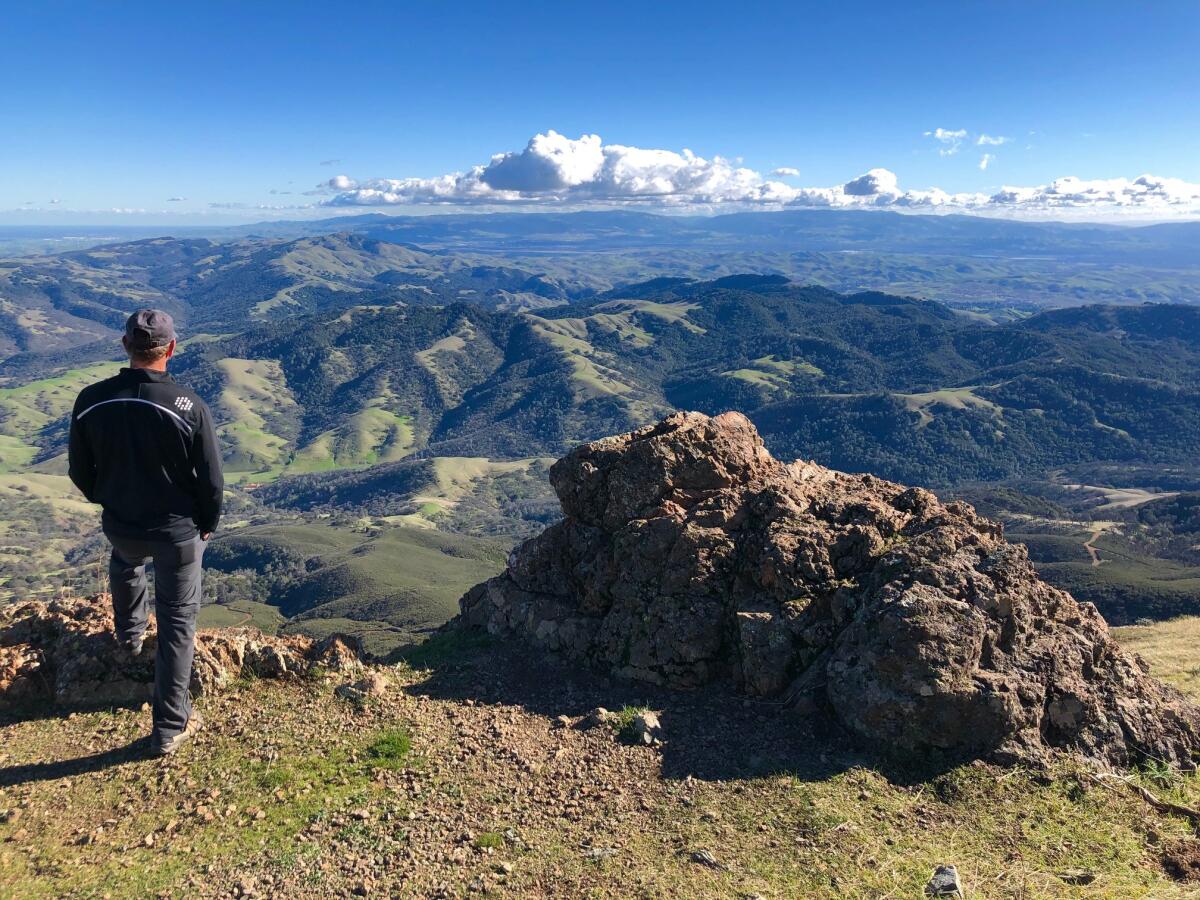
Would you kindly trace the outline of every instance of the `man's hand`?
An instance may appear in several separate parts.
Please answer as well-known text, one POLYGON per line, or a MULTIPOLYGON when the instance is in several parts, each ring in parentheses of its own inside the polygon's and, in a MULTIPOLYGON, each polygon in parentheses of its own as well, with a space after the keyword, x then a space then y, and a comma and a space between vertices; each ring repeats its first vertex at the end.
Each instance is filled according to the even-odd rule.
POLYGON ((200 536, 203 541, 207 542, 210 538, 212 533, 208 532, 209 533, 201 533, 200 536))

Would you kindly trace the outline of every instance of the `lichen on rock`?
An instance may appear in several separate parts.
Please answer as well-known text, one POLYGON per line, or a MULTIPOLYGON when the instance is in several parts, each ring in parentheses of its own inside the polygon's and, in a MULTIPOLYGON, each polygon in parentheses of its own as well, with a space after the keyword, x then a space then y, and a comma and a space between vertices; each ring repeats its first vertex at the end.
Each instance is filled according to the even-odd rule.
POLYGON ((942 503, 929 491, 801 462, 785 464, 772 458, 751 423, 741 414, 677 413, 653 426, 581 446, 556 463, 549 474, 566 518, 512 551, 506 571, 461 598, 459 624, 520 637, 546 650, 611 669, 622 676, 678 687, 695 687, 720 679, 733 679, 743 691, 828 710, 848 730, 880 746, 918 753, 931 750, 1003 761, 1040 761, 1051 748, 1075 751, 1102 764, 1126 766, 1148 756, 1186 765, 1200 746, 1200 709, 1149 676, 1143 662, 1118 648, 1096 608, 1040 581, 1021 545, 1007 544, 1000 527, 961 502, 942 503))

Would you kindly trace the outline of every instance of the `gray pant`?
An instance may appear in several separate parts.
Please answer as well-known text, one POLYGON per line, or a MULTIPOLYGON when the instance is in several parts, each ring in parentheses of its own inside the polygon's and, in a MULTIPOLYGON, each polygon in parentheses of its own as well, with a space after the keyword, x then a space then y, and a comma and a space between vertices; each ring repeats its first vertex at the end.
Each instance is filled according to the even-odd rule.
POLYGON ((153 706, 154 738, 166 740, 184 731, 191 714, 190 682, 193 663, 196 621, 201 599, 202 560, 205 544, 198 536, 184 542, 151 541, 107 535, 113 547, 109 568, 116 629, 118 640, 127 641, 142 636, 148 624, 149 606, 145 565, 153 561, 155 578, 155 613, 158 629, 153 706))

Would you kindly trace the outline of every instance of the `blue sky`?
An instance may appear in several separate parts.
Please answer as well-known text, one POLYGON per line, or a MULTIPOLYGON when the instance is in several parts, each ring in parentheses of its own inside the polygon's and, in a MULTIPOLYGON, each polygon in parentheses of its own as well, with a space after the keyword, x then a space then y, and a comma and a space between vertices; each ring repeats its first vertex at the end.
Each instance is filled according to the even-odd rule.
MULTIPOLYGON (((1033 189, 1061 178, 1132 179, 1144 174, 1181 181, 1137 187, 1138 195, 1173 198, 1161 214, 1197 214, 1190 192, 1200 180, 1200 3, 1023 2, 647 4, 519 3, 70 3, 49 1, 6 8, 4 53, 0 54, 0 222, 217 221, 324 215, 381 202, 390 211, 636 202, 653 207, 714 209, 741 204, 854 204, 965 208, 1009 185, 1033 189), (565 144, 549 163, 535 153, 516 162, 563 167, 499 195, 489 174, 436 191, 424 182, 399 186, 379 179, 429 179, 486 165, 494 154, 518 151, 550 129, 572 141, 596 133, 604 146, 565 144), (607 146, 693 151, 703 161, 730 160, 722 170, 658 159, 653 190, 644 187, 639 158, 607 146), (856 194, 846 183, 879 168, 888 171, 856 194), (946 204, 925 192, 935 187, 957 198, 946 204), (311 193, 337 174, 348 180, 311 193), (796 193, 806 188, 835 189, 834 194, 796 193)), ((1111 184, 1066 205, 1091 215, 1089 197, 1123 203, 1125 187, 1111 184)), ((1048 215, 1044 194, 1020 195, 1026 211, 1048 215)))

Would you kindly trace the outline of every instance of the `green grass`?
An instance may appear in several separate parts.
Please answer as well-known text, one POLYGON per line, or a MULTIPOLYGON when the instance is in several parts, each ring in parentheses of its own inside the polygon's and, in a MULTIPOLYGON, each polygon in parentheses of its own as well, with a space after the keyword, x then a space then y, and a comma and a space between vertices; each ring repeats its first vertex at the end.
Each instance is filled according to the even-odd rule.
POLYGON ((503 848, 505 844, 505 840, 502 834, 492 831, 488 831, 480 834, 474 839, 474 845, 477 849, 484 850, 498 850, 503 848))
POLYGON ((587 329, 583 319, 544 320, 531 316, 534 331, 563 356, 571 366, 571 378, 575 388, 576 400, 580 401, 602 397, 627 395, 633 391, 632 386, 625 381, 617 367, 619 362, 609 354, 596 348, 587 338, 587 329))
POLYGON ((936 409, 940 407, 957 410, 972 408, 987 410, 996 415, 1002 414, 1002 410, 998 405, 975 394, 976 387, 966 387, 939 390, 923 393, 895 394, 904 401, 909 410, 917 413, 920 418, 917 428, 923 428, 933 421, 936 409))
MULTIPOLYGON (((873 769, 860 755, 803 743, 785 748, 756 775, 714 778, 664 776, 657 750, 623 746, 600 733, 551 728, 550 714, 507 704, 469 704, 422 691, 424 673, 400 668, 392 676, 418 690, 386 696, 376 707, 349 710, 322 681, 255 680, 200 701, 210 723, 197 746, 166 762, 143 758, 13 785, 0 795, 0 809, 21 808, 21 818, 0 823, 0 895, 17 897, 189 895, 189 880, 216 893, 247 879, 275 878, 280 895, 345 896, 363 876, 358 860, 374 858, 378 894, 428 894, 434 881, 447 881, 454 896, 502 860, 511 879, 488 890, 512 896, 534 896, 551 884, 562 896, 881 898, 920 897, 934 866, 955 863, 970 897, 980 900, 1122 900, 1133 897, 1179 900, 1195 896, 1194 885, 1171 882, 1159 864, 1164 848, 1196 839, 1186 819, 1157 813, 1121 783, 1096 784, 1081 765, 1060 758, 1043 771, 969 764, 920 779, 873 769), (459 847, 468 851, 462 862, 426 872, 420 860, 459 847), (689 856, 698 849, 709 850, 725 868, 698 866, 689 856), (1088 885, 1070 884, 1067 875, 1082 869, 1095 879, 1088 885), (270 733, 270 748, 248 737, 248 727, 270 733), (612 857, 590 855, 586 848, 614 848, 612 857)), ((119 709, 17 722, 6 727, 3 766, 40 765, 128 744, 149 726, 146 714, 119 709)), ((1149 767, 1133 774, 1133 782, 1174 803, 1200 806, 1200 777, 1149 767)), ((1168 641, 1179 654, 1198 636, 1197 620, 1176 623, 1168 641)), ((671 714, 723 720, 719 711, 683 697, 671 714)), ((1140 629, 1119 631, 1153 648, 1168 632, 1140 629)), ((689 760, 727 750, 719 740, 708 749, 689 748, 689 760)), ((639 708, 629 706, 618 715, 631 720, 639 708)))
POLYGON ((824 374, 818 367, 804 361, 780 360, 771 354, 752 361, 751 367, 735 369, 720 373, 725 377, 733 378, 773 390, 786 388, 791 382, 793 376, 798 374, 819 377, 824 374))
POLYGON ((368 746, 366 751, 371 767, 385 769, 398 769, 404 766, 411 751, 411 739, 407 731, 401 728, 392 728, 380 733, 368 746))
POLYGON ((0 434, 31 440, 45 426, 68 415, 80 390, 90 384, 116 374, 122 364, 114 362, 105 362, 68 370, 53 377, 31 381, 16 387, 0 388, 0 434))
POLYGON ((414 450, 414 437, 411 416, 397 414, 374 405, 349 416, 344 423, 336 428, 323 432, 304 447, 296 451, 283 473, 289 475, 367 467, 372 465, 398 461, 414 450))
POLYGON ((26 443, 17 437, 10 435, 0 434, 0 473, 12 473, 22 471, 28 467, 39 452, 36 446, 26 443))
POLYGON ((634 738, 634 721, 640 715, 649 711, 648 707, 627 705, 614 714, 612 724, 622 741, 632 742, 634 738))
POLYGON ((278 476, 290 454, 290 443, 287 437, 276 432, 271 422, 295 417, 297 404, 289 389, 278 361, 267 359, 241 359, 229 357, 216 362, 225 382, 214 411, 220 424, 216 431, 224 446, 225 466, 230 473, 261 481, 278 476))
POLYGON ((215 628, 249 626, 255 627, 267 634, 275 634, 285 620, 276 607, 248 600, 240 599, 227 604, 212 604, 202 607, 197 618, 198 628, 215 628))
POLYGON ((293 617, 284 630, 321 638, 338 631, 361 637, 370 653, 383 656, 399 647, 421 641, 431 631, 457 613, 457 601, 469 588, 502 570, 509 547, 507 543, 413 527, 389 527, 370 538, 328 525, 262 526, 239 530, 234 539, 244 564, 257 551, 265 560, 281 550, 296 559, 317 558, 321 562, 281 589, 278 599, 283 613, 293 617))

